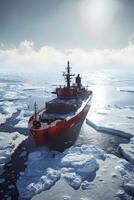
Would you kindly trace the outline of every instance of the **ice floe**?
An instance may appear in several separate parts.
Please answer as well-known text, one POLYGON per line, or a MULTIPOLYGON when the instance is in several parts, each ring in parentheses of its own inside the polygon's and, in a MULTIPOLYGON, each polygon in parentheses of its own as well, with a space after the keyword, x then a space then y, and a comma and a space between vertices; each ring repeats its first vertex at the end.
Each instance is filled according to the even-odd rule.
POLYGON ((126 160, 127 160, 134 164, 134 137, 132 138, 131 138, 129 143, 127 144, 120 144, 119 146, 119 150, 126 160))
POLYGON ((0 102, 0 124, 1 124, 5 123, 7 119, 11 118, 13 114, 18 112, 19 111, 20 113, 18 117, 17 118, 19 121, 17 125, 15 126, 17 127, 26 128, 27 126, 27 122, 29 117, 32 113, 32 112, 28 110, 28 105, 24 102, 17 102, 3 101, 5 102, 0 102))
POLYGON ((27 168, 24 173, 20 178, 17 185, 19 190, 20 196, 23 199, 27 199, 32 197, 33 200, 50 199, 52 200, 57 199, 63 200, 64 199, 68 199, 72 200, 77 199, 108 200, 121 200, 123 199, 128 200, 132 198, 134 191, 134 166, 128 162, 115 156, 110 154, 106 154, 95 146, 96 152, 97 153, 93 153, 93 146, 84 146, 79 147, 73 147, 69 149, 62 153, 55 152, 55 157, 52 156, 53 152, 40 151, 32 153, 31 156, 29 155, 32 162, 28 159, 28 164, 27 168), (89 170, 85 170, 85 176, 77 171, 77 166, 81 166, 78 164, 82 161, 81 169, 84 165, 82 157, 78 162, 78 156, 80 156, 85 157, 85 162, 87 162, 87 155, 93 156, 96 161, 89 170), (54 181, 48 179, 47 169, 56 170, 55 175, 58 179, 55 178, 54 181), (44 182, 45 186, 41 186, 41 177, 43 177, 44 182), (90 179, 93 174, 96 176, 92 179, 90 179), (99 157, 101 153, 105 157, 99 157), (93 169, 95 173, 91 173, 93 169), (98 151, 99 156, 96 156, 98 151), (83 153, 83 149, 86 151, 83 153), (76 155, 76 160, 74 159, 76 155), (31 163, 31 167, 29 166, 31 163))
MULTIPOLYGON (((96 172, 99 168, 99 165, 96 158, 101 156, 99 155, 101 155, 103 151, 99 149, 95 148, 95 152, 93 146, 91 148, 87 146, 83 145, 82 147, 72 147, 69 149, 62 153, 51 151, 53 152, 45 151, 45 150, 33 152, 29 154, 27 167, 24 173, 19 179, 17 184, 21 198, 29 198, 41 192, 42 191, 50 189, 60 178, 64 179, 72 188, 77 189, 81 186, 82 182, 89 178, 90 177, 94 178, 96 174, 96 172), (97 152, 98 150, 98 154, 97 156, 97 152)), ((104 154, 103 152, 103 156, 105 156, 104 154)))
POLYGON ((23 140, 24 140, 28 137, 22 135, 17 132, 10 133, 4 132, 0 132, 0 175, 3 171, 3 168, 5 164, 9 161, 11 156, 15 150, 23 140))
POLYGON ((8 79, 2 79, 3 82, 0 83, 0 124, 2 124, 6 122, 6 120, 12 117, 12 115, 18 111, 24 110, 28 109, 28 107, 24 101, 20 102, 16 100, 23 100, 27 98, 28 97, 28 93, 27 95, 23 90, 23 87, 25 87, 25 84, 23 84, 19 81, 18 80, 16 81, 10 80, 10 76, 8 81, 8 79))
POLYGON ((124 108, 122 109, 113 107, 115 108, 113 108, 108 107, 103 109, 96 111, 98 112, 94 112, 87 117, 86 122, 92 127, 98 131, 105 132, 112 134, 116 134, 117 135, 126 137, 131 138, 133 135, 134 137, 134 122, 133 124, 134 119, 133 118, 134 114, 134 110, 129 108, 124 108))
POLYGON ((20 120, 19 121, 15 126, 15 127, 20 128, 27 128, 28 124, 28 122, 29 118, 32 113, 31 111, 27 110, 22 110, 19 115, 16 119, 20 120))
POLYGON ((122 92, 129 92, 134 93, 134 87, 132 86, 121 86, 123 87, 119 87, 116 89, 122 92))
POLYGON ((68 149, 62 153, 51 151, 42 150, 33 152, 29 154, 27 166, 24 172, 20 177, 17 183, 18 191, 19 189, 20 198, 25 199, 42 199, 50 196, 56 198, 57 193, 58 191, 58 199, 66 199, 66 195, 70 200, 76 199, 77 196, 82 199, 89 197, 93 200, 122 199, 126 197, 126 199, 133 194, 134 180, 134 166, 126 161, 115 156, 110 154, 106 154, 101 150, 98 147, 82 145, 81 147, 72 147, 68 149), (73 192, 69 189, 69 187, 77 191, 77 193, 73 192), (64 198, 61 186, 65 191, 64 198), (44 191, 48 190, 51 188, 50 192, 45 193, 44 191), (56 193, 53 193, 53 188, 55 188, 56 193), (75 198, 74 198, 74 194, 76 194, 75 198), (83 190, 83 192, 80 191, 83 190))
POLYGON ((134 165, 133 165, 128 162, 124 160, 120 160, 122 161, 119 161, 119 165, 118 168, 121 174, 123 181, 123 187, 125 191, 128 195, 130 195, 134 197, 134 165))
POLYGON ((21 85, 17 85, 13 86, 15 85, 10 85, 2 88, 0 88, 1 92, 0 97, 0 101, 8 101, 21 100, 26 99, 28 95, 23 92, 23 86, 21 85))
POLYGON ((1 102, 0 107, 1 112, 0 113, 0 124, 1 124, 5 123, 7 119, 11 118, 13 114, 17 112, 17 110, 13 102, 5 101, 6 102, 1 102))
POLYGON ((3 94, 3 99, 6 100, 17 100, 20 99, 18 100, 23 99, 27 98, 27 97, 24 93, 16 91, 6 91, 4 95, 3 94))
POLYGON ((0 101, 9 101, 22 100, 27 98, 28 97, 28 93, 27 95, 23 90, 24 86, 25 88, 25 83, 22 82, 18 80, 12 80, 8 79, 9 77, 6 79, 2 79, 0 85, 0 101))

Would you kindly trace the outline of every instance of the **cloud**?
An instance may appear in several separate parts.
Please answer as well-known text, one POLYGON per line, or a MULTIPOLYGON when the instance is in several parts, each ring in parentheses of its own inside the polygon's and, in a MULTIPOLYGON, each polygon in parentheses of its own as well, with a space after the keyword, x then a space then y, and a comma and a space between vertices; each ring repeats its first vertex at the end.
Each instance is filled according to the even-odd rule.
POLYGON ((4 47, 4 43, 1 43, 0 46, 2 49, 4 47))
POLYGON ((134 65, 134 45, 133 43, 129 43, 129 45, 121 49, 116 49, 92 50, 88 51, 80 48, 73 49, 69 49, 63 52, 53 47, 47 46, 43 46, 37 50, 34 47, 34 43, 26 40, 19 43, 18 47, 9 48, 11 49, 0 48, 0 69, 9 69, 7 70, 17 69, 18 71, 23 69, 24 70, 34 71, 39 70, 55 70, 60 68, 63 69, 63 67, 66 63, 67 60, 70 60, 72 65, 76 68, 80 69, 91 70, 105 68, 109 68, 114 67, 112 68, 133 67, 134 65))
POLYGON ((48 68, 54 64, 61 64, 64 59, 64 54, 56 49, 52 47, 46 46, 41 47, 39 50, 35 50, 34 48, 34 44, 33 42, 25 41, 20 42, 20 43, 18 47, 16 47, 9 49, 0 49, 0 68, 16 69, 32 70, 36 69, 40 70, 48 68))
POLYGON ((129 43, 130 45, 134 44, 134 35, 133 33, 129 39, 129 43))

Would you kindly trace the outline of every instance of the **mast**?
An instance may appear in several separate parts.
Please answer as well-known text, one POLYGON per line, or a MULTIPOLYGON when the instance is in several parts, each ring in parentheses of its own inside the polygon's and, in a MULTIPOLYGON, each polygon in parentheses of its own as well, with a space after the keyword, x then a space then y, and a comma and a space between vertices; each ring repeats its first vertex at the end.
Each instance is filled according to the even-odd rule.
POLYGON ((64 76, 67 83, 67 88, 71 88, 70 87, 71 80, 73 75, 74 76, 75 75, 70 73, 71 70, 70 63, 68 60, 67 65, 67 69, 66 67, 67 71, 66 74, 64 71, 63 76, 64 76))
POLYGON ((35 114, 34 112, 35 120, 36 122, 37 120, 37 105, 35 101, 34 106, 35 114))

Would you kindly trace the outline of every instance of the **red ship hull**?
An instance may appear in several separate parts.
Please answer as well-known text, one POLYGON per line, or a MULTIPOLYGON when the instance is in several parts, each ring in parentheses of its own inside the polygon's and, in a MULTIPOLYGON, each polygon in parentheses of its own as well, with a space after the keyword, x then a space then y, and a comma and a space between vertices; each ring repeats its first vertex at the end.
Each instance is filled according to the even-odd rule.
POLYGON ((76 141, 78 135, 82 124, 89 110, 90 109, 92 96, 90 96, 90 97, 86 102, 82 109, 78 109, 80 110, 77 114, 73 116, 69 119, 65 119, 60 121, 55 124, 57 125, 41 127, 37 129, 32 126, 34 118, 34 116, 31 117, 29 121, 29 127, 31 134, 32 138, 33 138, 37 145, 46 145, 53 148, 56 148, 60 146, 60 147, 64 145, 69 146, 76 141))
POLYGON ((74 74, 70 74, 70 64, 68 60, 66 70, 67 70, 63 75, 67 84, 66 86, 61 86, 57 87, 55 91, 53 93, 57 95, 57 98, 47 102, 45 108, 38 112, 37 111, 36 102, 35 105, 35 112, 33 116, 29 119, 29 124, 28 122, 30 132, 32 137, 36 143, 36 144, 41 145, 46 145, 53 148, 54 149, 59 149, 61 150, 72 145, 75 141, 76 140, 80 130, 82 124, 89 110, 90 109, 93 92, 89 90, 88 89, 87 87, 83 87, 81 83, 81 78, 79 73, 75 79, 75 83, 71 85, 71 81, 74 74))

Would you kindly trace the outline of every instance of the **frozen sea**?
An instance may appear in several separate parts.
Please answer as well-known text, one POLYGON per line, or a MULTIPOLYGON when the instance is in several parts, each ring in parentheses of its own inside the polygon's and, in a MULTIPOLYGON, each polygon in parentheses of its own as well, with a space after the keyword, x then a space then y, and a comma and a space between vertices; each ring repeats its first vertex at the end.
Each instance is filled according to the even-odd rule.
POLYGON ((44 106, 46 101, 52 99, 56 96, 51 93, 58 85, 64 84, 61 74, 44 73, 14 75, 16 74, 1 74, 0 77, 0 199, 24 199, 73 200, 79 199, 83 200, 128 199, 133 199, 134 193, 134 144, 133 140, 134 134, 134 73, 122 72, 110 70, 103 70, 99 72, 82 74, 83 83, 89 86, 89 89, 93 90, 93 94, 92 106, 82 127, 78 138, 75 144, 67 149, 71 141, 67 141, 68 145, 62 145, 62 151, 64 146, 64 152, 51 151, 46 147, 37 147, 29 136, 27 125, 29 117, 33 112, 33 107, 35 100, 38 105, 38 109, 44 106))

